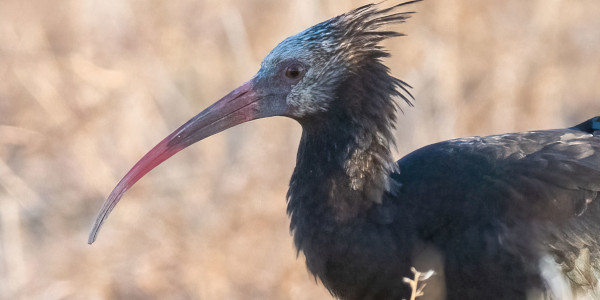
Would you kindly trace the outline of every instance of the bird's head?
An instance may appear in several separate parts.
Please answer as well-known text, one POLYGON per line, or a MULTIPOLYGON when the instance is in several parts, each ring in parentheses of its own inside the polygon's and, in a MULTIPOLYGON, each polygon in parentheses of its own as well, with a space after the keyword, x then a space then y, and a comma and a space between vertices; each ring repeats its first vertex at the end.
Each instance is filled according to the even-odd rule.
POLYGON ((194 117, 168 136, 142 157, 117 185, 102 206, 89 238, 89 243, 94 242, 104 221, 125 192, 143 176, 168 158, 190 145, 233 126, 252 120, 274 116, 286 116, 297 120, 301 123, 309 119, 318 118, 326 119, 333 108, 343 108, 349 116, 360 114, 371 114, 373 118, 378 118, 378 111, 369 111, 370 106, 386 112, 387 116, 381 119, 393 124, 395 119, 396 103, 390 99, 397 96, 410 103, 406 84, 390 75, 387 67, 381 63, 381 58, 390 56, 379 43, 385 39, 402 35, 396 32, 382 30, 382 26, 406 21, 413 12, 398 12, 399 8, 421 0, 401 3, 387 8, 381 8, 381 4, 366 5, 318 24, 284 40, 265 57, 257 74, 252 78, 194 117), (360 99, 368 98, 375 103, 365 105, 360 99))
MULTIPOLYGON (((397 12, 398 8, 419 1, 410 1, 384 9, 375 4, 366 5, 313 26, 297 34, 286 39, 274 48, 265 58, 258 73, 251 81, 256 90, 261 91, 267 105, 274 105, 273 115, 283 115, 299 120, 327 112, 334 101, 343 101, 344 106, 351 107, 348 97, 344 97, 340 89, 357 91, 346 85, 355 77, 370 77, 374 79, 386 79, 372 77, 389 75, 388 70, 381 62, 381 58, 389 56, 380 44, 383 39, 403 35, 393 31, 381 30, 384 25, 404 22, 415 12, 397 12), (381 74, 375 74, 378 70, 381 74)), ((398 96, 407 101, 410 94, 405 90, 406 84, 392 77, 391 82, 383 80, 383 82, 392 84, 390 91, 394 96, 398 96)))

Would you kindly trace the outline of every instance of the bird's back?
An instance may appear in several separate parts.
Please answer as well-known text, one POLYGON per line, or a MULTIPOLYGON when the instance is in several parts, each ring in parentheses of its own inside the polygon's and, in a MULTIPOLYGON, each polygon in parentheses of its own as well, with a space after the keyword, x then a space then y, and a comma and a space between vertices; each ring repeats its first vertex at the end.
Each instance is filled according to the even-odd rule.
POLYGON ((573 289, 574 294, 591 294, 597 287, 600 276, 600 133, 600 118, 595 118, 569 129, 537 131, 452 140, 426 146, 399 160, 400 172, 393 177, 402 184, 398 198, 413 219, 418 238, 439 248, 445 258, 445 271, 449 299, 525 299, 532 291, 532 287, 558 299, 567 299, 573 289))

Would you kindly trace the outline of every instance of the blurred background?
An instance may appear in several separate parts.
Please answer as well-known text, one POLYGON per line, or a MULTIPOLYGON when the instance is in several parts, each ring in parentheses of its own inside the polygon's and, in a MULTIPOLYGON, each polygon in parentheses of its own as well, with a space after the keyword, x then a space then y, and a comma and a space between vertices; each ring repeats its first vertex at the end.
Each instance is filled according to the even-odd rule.
MULTIPOLYGON (((250 78, 258 69, 261 60, 279 41, 309 26, 369 2, 365 0, 176 0, 172 1, 106 0, 25 1, 1 0, 0 5, 0 299, 332 299, 326 290, 306 271, 302 255, 296 258, 285 212, 285 194, 294 163, 301 128, 295 122, 281 117, 246 123, 195 145, 156 169, 129 191, 109 219, 93 247, 86 244, 87 236, 99 207, 116 183, 143 154, 174 129, 214 101, 250 78)), ((503 0, 429 0, 409 7, 420 12, 408 23, 395 28, 409 36, 385 42, 394 57, 386 61, 396 76, 412 84, 416 107, 405 108, 398 125, 398 158, 426 144, 456 137, 571 126, 600 113, 600 0, 503 0)))

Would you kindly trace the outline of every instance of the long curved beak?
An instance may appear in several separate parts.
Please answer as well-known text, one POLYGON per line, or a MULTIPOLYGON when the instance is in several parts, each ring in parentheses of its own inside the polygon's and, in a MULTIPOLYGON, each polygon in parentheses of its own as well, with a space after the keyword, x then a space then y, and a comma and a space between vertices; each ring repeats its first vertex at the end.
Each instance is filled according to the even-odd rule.
POLYGON ((164 139, 140 159, 126 175, 120 181, 103 204, 100 210, 89 236, 88 243, 91 244, 96 240, 99 230, 110 213, 127 190, 146 174, 167 159, 188 146, 205 138, 242 123, 252 120, 279 114, 273 105, 265 105, 260 101, 263 97, 258 96, 254 88, 253 79, 233 91, 188 121, 164 139))

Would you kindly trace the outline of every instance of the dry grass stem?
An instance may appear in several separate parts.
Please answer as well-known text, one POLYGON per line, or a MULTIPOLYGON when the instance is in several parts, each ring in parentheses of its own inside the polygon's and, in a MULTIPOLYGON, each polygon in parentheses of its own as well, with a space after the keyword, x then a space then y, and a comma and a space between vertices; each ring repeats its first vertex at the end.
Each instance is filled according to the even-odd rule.
POLYGON ((413 267, 411 267, 411 271, 414 275, 413 278, 403 278, 404 282, 408 284, 411 288, 411 295, 410 300, 414 300, 419 297, 424 296, 424 292, 423 291, 427 284, 423 282, 432 277, 435 273, 432 269, 424 273, 418 271, 413 267))

